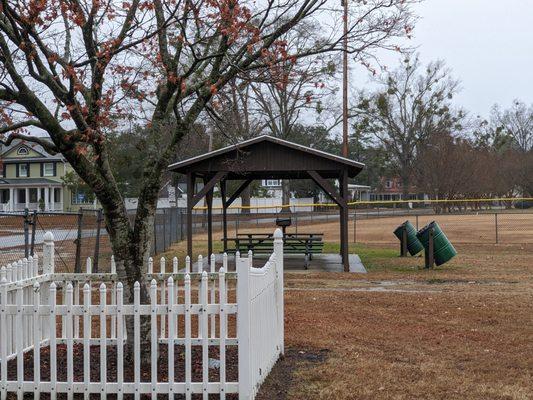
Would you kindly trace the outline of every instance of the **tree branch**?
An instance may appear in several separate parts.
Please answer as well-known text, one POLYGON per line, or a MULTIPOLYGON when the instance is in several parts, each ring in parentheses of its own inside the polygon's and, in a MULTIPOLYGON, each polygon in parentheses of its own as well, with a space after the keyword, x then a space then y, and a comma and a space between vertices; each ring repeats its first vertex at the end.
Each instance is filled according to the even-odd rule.
MULTIPOLYGON (((13 132, 4 140, 0 139, 0 143, 6 146, 8 146, 16 139, 35 143, 40 145, 50 154, 54 155, 60 152, 58 148, 49 140, 45 138, 41 137, 32 136, 13 132)), ((26 126, 37 126, 41 127, 39 121, 28 121, 25 123, 21 123, 10 126, 10 130, 19 129, 26 126), (15 126, 18 125, 18 127, 15 126)), ((4 127, 4 129, 0 129, 0 134, 7 132, 4 127)))

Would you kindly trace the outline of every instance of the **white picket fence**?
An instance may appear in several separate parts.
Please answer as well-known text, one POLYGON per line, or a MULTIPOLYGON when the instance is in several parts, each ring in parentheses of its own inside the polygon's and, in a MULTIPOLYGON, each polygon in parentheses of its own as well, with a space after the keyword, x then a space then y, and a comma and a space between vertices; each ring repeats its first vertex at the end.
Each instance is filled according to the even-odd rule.
POLYGON ((159 272, 154 272, 153 260, 148 260, 149 304, 142 304, 140 283, 135 283, 133 304, 124 304, 124 287, 117 279, 113 260, 110 274, 92 274, 90 258, 84 274, 55 274, 53 235, 46 233, 41 266, 36 256, 0 269, 0 398, 4 400, 9 393, 16 393, 19 400, 26 393, 33 393, 35 399, 46 392, 54 400, 59 392, 72 399, 75 393, 83 394, 86 400, 93 394, 100 394, 101 399, 112 393, 119 399, 128 394, 137 399, 144 394, 156 398, 158 394, 167 394, 170 399, 180 393, 190 400, 195 393, 205 399, 211 394, 217 394, 224 400, 227 394, 238 393, 239 399, 254 399, 259 387, 284 349, 283 296, 283 252, 282 235, 278 228, 275 233, 274 252, 262 268, 253 268, 251 252, 247 257, 235 256, 236 272, 228 272, 228 258, 224 255, 222 265, 217 265, 213 255, 208 270, 204 271, 203 258, 199 257, 196 272, 191 272, 191 263, 187 256, 184 270, 179 270, 177 259, 172 259, 172 272, 166 272, 166 260, 161 258, 159 272), (141 321, 148 317, 150 327, 149 372, 141 369, 141 345, 141 321), (133 318, 133 364, 124 362, 127 348, 126 318, 133 318), (232 347, 238 351, 238 366, 226 364, 226 354, 232 347), (95 351, 99 370, 98 379, 91 375, 91 364, 95 362, 95 351), (226 374, 231 368, 238 371, 238 379, 229 381, 226 374), (43 369, 41 350, 48 350, 45 355, 49 371, 43 369), (210 363, 218 370, 218 379, 209 379, 214 375, 210 363), (109 358, 116 371, 108 375, 109 358), (201 373, 193 371, 193 366, 201 363, 201 373), (159 356, 163 347, 168 356, 162 360, 159 356), (158 378, 162 369, 166 370, 165 379, 158 378), (214 348, 217 359, 210 358, 214 348))

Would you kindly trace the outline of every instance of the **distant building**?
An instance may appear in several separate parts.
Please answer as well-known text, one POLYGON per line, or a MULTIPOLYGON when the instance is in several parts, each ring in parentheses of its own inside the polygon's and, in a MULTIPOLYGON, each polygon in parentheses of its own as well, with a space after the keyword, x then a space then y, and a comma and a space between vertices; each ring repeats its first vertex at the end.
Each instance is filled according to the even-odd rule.
POLYGON ((282 184, 282 180, 278 179, 265 179, 261 181, 261 185, 262 187, 270 197, 275 198, 282 198, 283 196, 282 184))
POLYGON ((89 195, 81 190, 71 191, 64 185, 63 176, 74 170, 61 154, 52 155, 47 153, 42 146, 34 143, 18 140, 14 140, 10 146, 0 146, 0 211, 23 211, 23 209, 49 211, 75 211, 82 207, 86 208, 95 206, 94 202, 89 195))
MULTIPOLYGON (((157 209, 180 207, 185 207, 185 201, 179 202, 179 200, 184 200, 181 198, 183 194, 181 187, 172 185, 172 181, 168 180, 161 188, 159 192, 157 204, 157 209)), ((135 210, 138 205, 138 198, 125 198, 125 205, 127 210, 135 210)))
POLYGON ((350 198, 354 201, 369 201, 371 197, 371 188, 370 186, 354 184, 348 184, 348 190, 350 194, 350 198))
POLYGON ((426 194, 418 192, 417 188, 415 186, 411 185, 409 189, 409 193, 405 199, 404 197, 402 180, 398 177, 382 177, 377 188, 370 193, 370 201, 388 201, 411 200, 424 200, 428 198, 426 194))

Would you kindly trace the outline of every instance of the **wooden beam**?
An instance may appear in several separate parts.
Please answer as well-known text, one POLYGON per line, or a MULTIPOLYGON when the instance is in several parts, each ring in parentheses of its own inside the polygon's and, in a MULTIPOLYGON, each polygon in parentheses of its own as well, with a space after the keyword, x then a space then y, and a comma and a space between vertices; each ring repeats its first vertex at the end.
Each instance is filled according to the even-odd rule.
POLYGON ((248 179, 244 181, 232 195, 228 200, 226 203, 226 207, 229 207, 235 200, 250 184, 253 180, 254 179, 248 179))
POLYGON ((193 216, 192 214, 194 205, 193 204, 193 200, 195 189, 195 175, 192 173, 188 173, 187 176, 187 255, 191 257, 193 256, 192 251, 193 244, 192 241, 193 229, 193 225, 192 220, 193 216))
POLYGON ((211 265, 211 256, 213 252, 213 230, 212 215, 213 193, 213 188, 211 188, 206 194, 207 211, 208 227, 208 264, 211 265))
POLYGON ((212 179, 207 182, 201 190, 193 197, 192 202, 192 206, 194 207, 209 191, 213 189, 216 184, 227 175, 227 172, 221 171, 219 171, 214 175, 212 179))
POLYGON ((347 207, 347 203, 345 199, 338 193, 334 186, 330 184, 330 182, 323 178, 318 172, 314 171, 307 171, 307 172, 316 184, 330 196, 335 203, 341 207, 347 207))
POLYGON ((341 206, 340 219, 340 223, 341 255, 342 261, 344 268, 344 272, 349 272, 349 244, 348 221, 348 207, 347 203, 348 197, 348 176, 347 171, 342 171, 339 181, 340 195, 341 199, 344 201, 344 205, 341 206))
POLYGON ((226 194, 226 190, 227 182, 224 178, 220 183, 221 197, 222 201, 223 223, 223 244, 224 252, 228 251, 227 250, 227 239, 228 235, 227 226, 227 215, 226 194))

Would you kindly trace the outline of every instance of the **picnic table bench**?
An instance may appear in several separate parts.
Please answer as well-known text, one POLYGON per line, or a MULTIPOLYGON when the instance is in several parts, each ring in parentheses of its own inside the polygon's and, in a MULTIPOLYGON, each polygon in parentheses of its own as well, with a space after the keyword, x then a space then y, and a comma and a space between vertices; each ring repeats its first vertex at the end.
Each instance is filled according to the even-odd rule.
MULTIPOLYGON (((305 269, 307 269, 310 261, 314 254, 321 254, 324 246, 322 233, 286 233, 284 237, 284 254, 305 254, 305 269)), ((241 233, 231 238, 227 238, 227 242, 233 242, 234 246, 225 250, 228 253, 234 253, 238 251, 242 253, 247 252, 251 250, 254 254, 270 254, 273 250, 273 245, 274 239, 272 234, 264 233, 241 233)))

